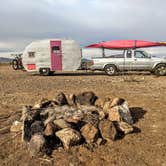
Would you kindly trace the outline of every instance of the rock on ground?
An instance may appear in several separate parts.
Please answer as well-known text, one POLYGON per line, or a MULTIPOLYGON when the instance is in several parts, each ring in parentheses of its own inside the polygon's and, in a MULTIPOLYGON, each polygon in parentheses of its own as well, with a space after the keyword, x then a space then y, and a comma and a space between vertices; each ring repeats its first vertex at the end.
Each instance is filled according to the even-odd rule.
POLYGON ((109 120, 105 119, 101 121, 100 120, 99 126, 100 132, 103 138, 109 142, 111 142, 111 141, 116 139, 117 134, 118 134, 115 126, 114 123, 109 120))
POLYGON ((22 137, 22 141, 30 141, 31 137, 31 126, 32 122, 28 120, 24 120, 26 121, 23 121, 23 126, 22 137))
POLYGON ((119 107, 118 106, 114 106, 116 107, 111 108, 108 113, 108 119, 111 121, 115 121, 119 122, 123 119, 122 118, 119 111, 119 107))
POLYGON ((125 101, 122 105, 118 105, 111 108, 108 112, 108 119, 111 121, 116 121, 118 122, 123 121, 131 125, 132 123, 133 125, 133 121, 128 105, 129 104, 125 101))
POLYGON ((110 108, 111 100, 110 98, 106 98, 103 105, 103 111, 107 114, 109 111, 111 107, 110 108))
POLYGON ((119 106, 117 105, 121 105, 126 101, 124 99, 120 98, 114 98, 111 103, 110 106, 110 107, 119 106))
POLYGON ((66 128, 70 128, 72 126, 70 124, 63 119, 57 119, 53 121, 54 125, 58 126, 57 127, 61 129, 66 128))
POLYGON ((99 115, 99 120, 101 120, 105 118, 106 117, 106 113, 105 115, 104 111, 100 110, 102 111, 98 111, 99 115))
POLYGON ((36 133, 43 133, 44 129, 44 125, 42 121, 36 121, 32 123, 30 128, 31 134, 32 135, 34 135, 36 133))
POLYGON ((48 123, 44 131, 44 135, 47 136, 53 136, 55 132, 56 128, 56 126, 52 123, 48 123))
POLYGON ((50 100, 44 98, 39 101, 40 102, 35 103, 34 107, 32 108, 37 109, 48 107, 51 102, 50 100))
POLYGON ((132 123, 133 125, 133 121, 128 105, 129 104, 125 101, 122 105, 119 106, 119 110, 122 120, 127 123, 131 125, 132 123))
POLYGON ((76 103, 82 105, 94 105, 95 101, 96 101, 97 97, 94 92, 89 91, 87 92, 79 93, 76 97, 76 103))
POLYGON ((85 123, 88 123, 93 125, 93 126, 97 127, 99 123, 99 116, 97 112, 93 112, 95 113, 85 113, 83 119, 81 120, 85 123))
POLYGON ((62 106, 63 105, 67 105, 68 104, 67 99, 64 93, 62 92, 60 92, 56 97, 56 99, 58 103, 58 104, 62 106))
POLYGON ((86 142, 90 144, 90 143, 94 143, 97 139, 98 137, 98 129, 91 124, 85 124, 81 129, 81 133, 84 138, 86 141, 86 142))
POLYGON ((82 120, 82 116, 77 115, 73 115, 73 116, 66 117, 65 120, 70 123, 75 123, 76 124, 82 120))
POLYGON ((102 99, 98 98, 95 102, 95 106, 102 108, 103 108, 104 104, 104 101, 102 99))
POLYGON ((10 129, 11 132, 18 132, 22 130, 23 128, 23 123, 18 121, 17 121, 13 122, 13 123, 10 129))
POLYGON ((70 146, 75 145, 79 143, 81 139, 81 134, 77 131, 73 129, 69 128, 64 128, 64 129, 57 131, 55 134, 61 141, 62 142, 64 147, 66 150, 70 148, 70 146))
POLYGON ((44 147, 46 143, 44 136, 40 134, 37 134, 33 135, 29 143, 29 148, 30 154, 32 157, 37 155, 41 152, 44 147))
POLYGON ((103 141, 103 139, 102 138, 98 138, 96 142, 98 144, 96 145, 101 145, 103 141))
POLYGON ((32 117, 32 113, 31 108, 33 107, 29 106, 23 106, 22 111, 22 115, 20 120, 23 121, 28 120, 32 120, 33 118, 32 117))
POLYGON ((128 134, 133 132, 133 130, 134 130, 132 126, 125 122, 118 122, 117 125, 118 129, 123 132, 125 133, 123 134, 128 134))
POLYGON ((76 96, 73 94, 68 94, 70 95, 66 95, 66 100, 67 98, 68 105, 72 106, 76 104, 75 102, 76 100, 76 96))

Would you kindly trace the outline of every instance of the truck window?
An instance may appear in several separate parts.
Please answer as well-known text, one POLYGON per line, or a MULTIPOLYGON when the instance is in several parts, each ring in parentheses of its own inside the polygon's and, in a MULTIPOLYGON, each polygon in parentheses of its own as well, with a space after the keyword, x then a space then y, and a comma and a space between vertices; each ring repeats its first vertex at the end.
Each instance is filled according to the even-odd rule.
POLYGON ((144 53, 145 58, 150 58, 151 57, 146 51, 142 51, 143 55, 144 53))
POLYGON ((133 51, 129 50, 127 52, 126 58, 132 58, 132 52, 133 51))
POLYGON ((149 58, 149 56, 143 52, 141 51, 135 51, 135 58, 149 58))

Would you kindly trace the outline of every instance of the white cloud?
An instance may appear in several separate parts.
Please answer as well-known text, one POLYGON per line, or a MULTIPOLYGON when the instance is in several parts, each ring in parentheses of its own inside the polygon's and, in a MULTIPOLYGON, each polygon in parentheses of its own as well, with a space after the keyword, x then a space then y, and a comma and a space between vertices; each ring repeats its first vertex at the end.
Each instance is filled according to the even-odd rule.
POLYGON ((8 50, 15 47, 16 45, 14 43, 8 42, 0 42, 0 50, 8 50))
POLYGON ((45 2, 51 5, 61 4, 64 5, 74 5, 80 3, 80 0, 42 0, 45 2))

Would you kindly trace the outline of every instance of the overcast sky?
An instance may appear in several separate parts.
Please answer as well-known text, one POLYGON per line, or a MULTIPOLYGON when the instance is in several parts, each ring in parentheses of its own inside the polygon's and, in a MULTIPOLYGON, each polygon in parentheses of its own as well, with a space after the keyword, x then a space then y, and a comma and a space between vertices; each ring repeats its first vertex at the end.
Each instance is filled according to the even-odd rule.
POLYGON ((77 40, 82 46, 95 42, 100 41, 119 39, 136 39, 160 41, 166 41, 166 0, 2 0, 0 6, 0 51, 20 51, 24 49, 24 47, 32 41, 45 38, 69 38, 77 40))

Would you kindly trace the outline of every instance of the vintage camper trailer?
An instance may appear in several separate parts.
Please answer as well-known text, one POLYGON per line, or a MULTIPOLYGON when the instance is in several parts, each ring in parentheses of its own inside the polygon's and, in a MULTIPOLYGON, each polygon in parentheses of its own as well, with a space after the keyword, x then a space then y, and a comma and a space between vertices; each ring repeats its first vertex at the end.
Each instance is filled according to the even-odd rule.
POLYGON ((80 66, 81 60, 81 50, 79 45, 76 41, 72 40, 58 39, 51 39, 49 40, 44 40, 32 42, 31 44, 26 47, 24 52, 23 53, 23 65, 26 70, 31 72, 32 71, 36 71, 40 73, 42 75, 48 75, 55 71, 73 71, 77 70, 80 66))

